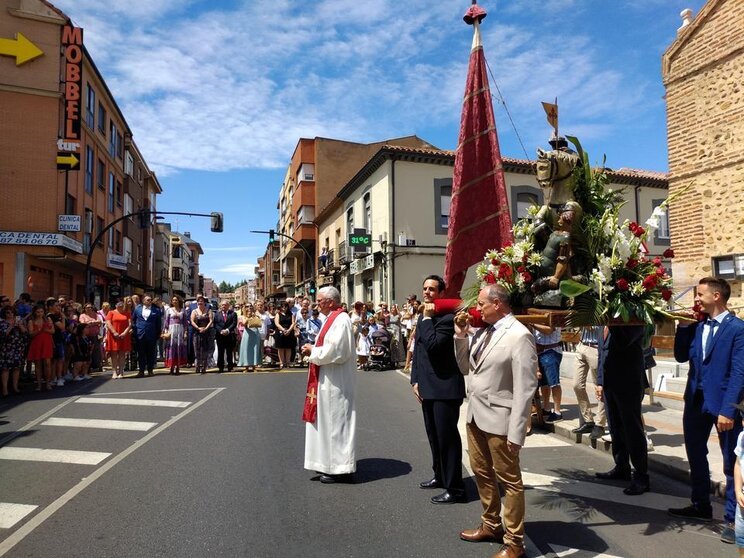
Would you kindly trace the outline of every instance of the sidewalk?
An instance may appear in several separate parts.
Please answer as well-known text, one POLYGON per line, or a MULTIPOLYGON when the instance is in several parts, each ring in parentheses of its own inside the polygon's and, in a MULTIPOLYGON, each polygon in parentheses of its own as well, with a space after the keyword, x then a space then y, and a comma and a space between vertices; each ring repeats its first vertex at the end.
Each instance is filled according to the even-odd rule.
MULTIPOLYGON (((658 405, 643 404, 643 414, 647 432, 655 448, 649 452, 649 469, 685 483, 689 483, 689 469, 684 445, 682 425, 682 411, 664 408, 658 405)), ((545 428, 557 435, 611 454, 611 444, 600 440, 590 440, 589 435, 574 434, 570 431, 579 426, 579 410, 573 387, 572 379, 562 377, 562 402, 561 407, 564 420, 551 424, 546 423, 545 428)), ((720 496, 725 493, 725 477, 722 470, 723 464, 716 432, 713 430, 708 442, 708 457, 711 473, 711 492, 720 496)), ((595 402, 594 385, 586 383, 590 401, 595 402)))

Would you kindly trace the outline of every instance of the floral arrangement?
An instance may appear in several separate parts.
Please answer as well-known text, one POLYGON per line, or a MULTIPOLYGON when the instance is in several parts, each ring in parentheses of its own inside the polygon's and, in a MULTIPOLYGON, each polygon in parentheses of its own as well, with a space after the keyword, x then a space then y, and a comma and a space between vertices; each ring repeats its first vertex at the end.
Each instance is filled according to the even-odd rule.
MULTIPOLYGON (((646 254, 646 241, 657 230, 672 198, 655 208, 652 215, 643 225, 627 220, 620 222, 618 215, 623 202, 622 195, 608 187, 609 180, 603 167, 592 169, 587 155, 582 149, 577 138, 568 137, 576 147, 582 163, 574 171, 574 196, 584 212, 572 238, 574 253, 571 262, 574 275, 561 279, 559 286, 560 294, 567 299, 569 312, 565 321, 568 326, 594 325, 620 321, 652 323, 662 316, 671 317, 666 308, 673 295, 673 283, 664 265, 675 253, 669 248, 660 256, 649 258, 646 254)), ((480 289, 489 284, 498 283, 510 293, 513 308, 531 307, 536 284, 544 267, 538 231, 533 221, 541 208, 535 206, 529 209, 527 218, 518 221, 512 229, 515 241, 499 249, 487 252, 483 261, 476 268, 477 281, 463 293, 464 305, 473 306, 480 289)), ((685 192, 685 187, 675 197, 685 192)))

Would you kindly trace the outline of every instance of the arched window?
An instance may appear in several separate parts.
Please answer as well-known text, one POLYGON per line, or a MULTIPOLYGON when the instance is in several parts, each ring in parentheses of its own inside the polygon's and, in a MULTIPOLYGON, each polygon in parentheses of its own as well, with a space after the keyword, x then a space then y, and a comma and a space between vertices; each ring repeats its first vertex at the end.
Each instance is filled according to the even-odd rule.
POLYGON ((512 195, 511 202, 511 210, 512 222, 516 223, 519 219, 528 218, 528 210, 532 205, 542 206, 544 202, 544 198, 542 190, 538 187, 526 186, 514 186, 511 190, 512 195))

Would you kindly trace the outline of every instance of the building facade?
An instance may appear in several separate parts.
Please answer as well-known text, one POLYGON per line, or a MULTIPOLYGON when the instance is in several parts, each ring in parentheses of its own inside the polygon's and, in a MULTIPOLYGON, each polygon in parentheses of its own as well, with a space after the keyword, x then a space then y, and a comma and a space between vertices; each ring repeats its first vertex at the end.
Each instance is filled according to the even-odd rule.
POLYGON ((681 194, 670 207, 671 234, 676 254, 672 265, 677 288, 691 288, 684 302, 691 303, 693 287, 701 277, 712 275, 723 277, 732 282, 732 306, 743 306, 744 256, 744 134, 744 9, 744 2, 736 0, 709 0, 693 20, 686 17, 676 39, 663 55, 662 72, 666 92, 670 195, 681 194))
POLYGON ((92 294, 95 304, 152 287, 154 269, 154 232, 150 223, 142 227, 130 220, 116 222, 95 246, 93 241, 109 224, 127 214, 127 209, 154 209, 160 186, 136 147, 126 120, 84 45, 82 29, 75 27, 65 14, 44 0, 0 0, 0 37, 25 37, 37 49, 29 59, 0 56, 0 207, 4 208, 0 223, 0 292, 12 297, 28 291, 35 300, 62 294, 80 301, 92 294), (91 251, 91 293, 86 293, 86 258, 91 251))
MULTIPOLYGON (((336 285, 345 301, 404 302, 409 293, 419 295, 424 277, 432 273, 443 274, 454 161, 454 152, 447 151, 386 145, 380 148, 322 211, 316 220, 321 255, 318 259, 318 285, 336 285), (369 248, 356 251, 349 246, 349 233, 371 235, 369 248)), ((664 174, 627 169, 608 172, 612 188, 622 190, 627 201, 620 211, 620 218, 643 222, 667 196, 667 182, 664 174)), ((526 216, 529 206, 543 203, 543 193, 536 180, 535 162, 526 160, 503 158, 509 208, 513 221, 526 216)), ((648 246, 650 255, 661 255, 670 244, 668 224, 665 220, 648 246)), ((471 271, 465 284, 475 281, 471 271)))

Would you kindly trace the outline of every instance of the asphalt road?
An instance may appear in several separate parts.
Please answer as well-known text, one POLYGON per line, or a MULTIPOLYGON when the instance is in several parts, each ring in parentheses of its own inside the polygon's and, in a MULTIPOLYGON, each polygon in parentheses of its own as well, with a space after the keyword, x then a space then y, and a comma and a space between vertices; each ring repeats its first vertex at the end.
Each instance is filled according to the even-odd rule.
MULTIPOLYGON (((354 485, 325 485, 312 481, 313 472, 303 470, 304 426, 300 419, 305 383, 304 372, 289 371, 243 375, 170 376, 112 381, 102 378, 57 390, 49 395, 0 402, 0 556, 111 557, 133 556, 368 557, 490 557, 499 545, 460 542, 458 531, 478 524, 481 508, 473 481, 468 481, 469 503, 438 507, 428 502, 434 492, 418 489, 418 482, 431 476, 429 452, 419 407, 411 395, 407 379, 395 371, 360 373, 358 388, 358 471, 354 485)), ((737 550, 718 541, 717 524, 698 525, 670 520, 665 509, 686 503, 687 486, 652 475, 652 493, 635 498, 622 495, 622 485, 594 483, 593 473, 612 467, 609 456, 546 434, 534 434, 522 452, 527 498, 528 555, 591 557, 734 556, 737 550)))

